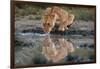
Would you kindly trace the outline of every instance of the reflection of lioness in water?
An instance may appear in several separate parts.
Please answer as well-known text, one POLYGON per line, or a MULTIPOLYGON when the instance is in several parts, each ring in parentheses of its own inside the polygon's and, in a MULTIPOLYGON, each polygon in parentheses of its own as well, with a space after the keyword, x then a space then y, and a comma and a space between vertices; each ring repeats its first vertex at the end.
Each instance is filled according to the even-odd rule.
POLYGON ((59 61, 69 54, 69 53, 74 52, 74 48, 72 43, 68 41, 63 38, 53 38, 55 39, 48 37, 46 37, 43 42, 42 53, 42 55, 43 53, 45 57, 49 60, 53 61, 54 62, 58 62, 59 61))
POLYGON ((42 18, 43 22, 43 28, 44 32, 48 32, 47 33, 51 32, 53 28, 55 25, 56 23, 59 27, 59 31, 66 31, 64 30, 69 28, 67 26, 71 25, 73 22, 75 16, 74 15, 69 13, 61 8, 56 6, 52 6, 54 7, 49 7, 46 9, 42 18), (61 22, 58 23, 55 21, 59 20, 61 22))

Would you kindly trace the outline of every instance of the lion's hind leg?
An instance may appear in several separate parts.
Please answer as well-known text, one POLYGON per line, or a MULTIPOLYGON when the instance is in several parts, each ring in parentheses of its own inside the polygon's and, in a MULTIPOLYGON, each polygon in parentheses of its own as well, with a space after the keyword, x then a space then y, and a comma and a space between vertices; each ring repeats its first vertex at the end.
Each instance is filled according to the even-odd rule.
POLYGON ((69 14, 68 17, 67 27, 70 27, 73 23, 75 16, 73 14, 69 14))
POLYGON ((64 24, 60 24, 58 30, 61 31, 65 31, 65 25, 64 24))
POLYGON ((69 14, 68 17, 68 19, 66 23, 65 24, 65 29, 68 30, 68 29, 73 23, 75 16, 73 14, 69 14))

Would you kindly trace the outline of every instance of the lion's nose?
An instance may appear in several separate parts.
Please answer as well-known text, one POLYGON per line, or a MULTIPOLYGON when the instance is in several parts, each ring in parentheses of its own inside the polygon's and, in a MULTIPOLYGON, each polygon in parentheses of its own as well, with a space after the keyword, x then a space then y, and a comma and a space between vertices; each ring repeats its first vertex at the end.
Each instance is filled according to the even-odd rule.
POLYGON ((50 31, 49 30, 45 30, 45 33, 50 33, 50 31))

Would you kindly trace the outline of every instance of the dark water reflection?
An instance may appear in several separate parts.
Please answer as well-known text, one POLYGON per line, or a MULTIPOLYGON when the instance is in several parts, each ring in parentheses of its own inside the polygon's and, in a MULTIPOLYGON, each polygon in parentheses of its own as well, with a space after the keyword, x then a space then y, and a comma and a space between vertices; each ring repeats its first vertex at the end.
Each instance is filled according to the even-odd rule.
POLYGON ((48 35, 40 37, 36 36, 35 38, 34 35, 29 36, 29 34, 27 35, 20 35, 20 36, 16 38, 15 43, 15 65, 18 66, 30 65, 37 64, 45 64, 60 63, 68 63, 73 62, 77 63, 82 62, 91 62, 95 60, 94 51, 94 44, 93 39, 92 37, 88 37, 84 38, 77 36, 79 37, 75 36, 71 37, 71 36, 66 37, 53 35, 52 37, 52 35, 48 35))

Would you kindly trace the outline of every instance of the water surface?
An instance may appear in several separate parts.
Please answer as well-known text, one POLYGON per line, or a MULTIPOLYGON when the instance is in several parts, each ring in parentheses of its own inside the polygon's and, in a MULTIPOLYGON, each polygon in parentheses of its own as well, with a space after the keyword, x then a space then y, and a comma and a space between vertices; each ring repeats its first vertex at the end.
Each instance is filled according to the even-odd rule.
POLYGON ((64 63, 74 63, 87 62, 91 62, 95 61, 94 44, 94 39, 93 35, 88 36, 84 36, 84 37, 81 35, 54 35, 50 34, 52 35, 33 33, 19 33, 14 36, 18 36, 15 39, 15 65, 18 66, 30 65, 37 64, 51 64, 55 63, 56 64, 61 63, 59 64, 64 63))

